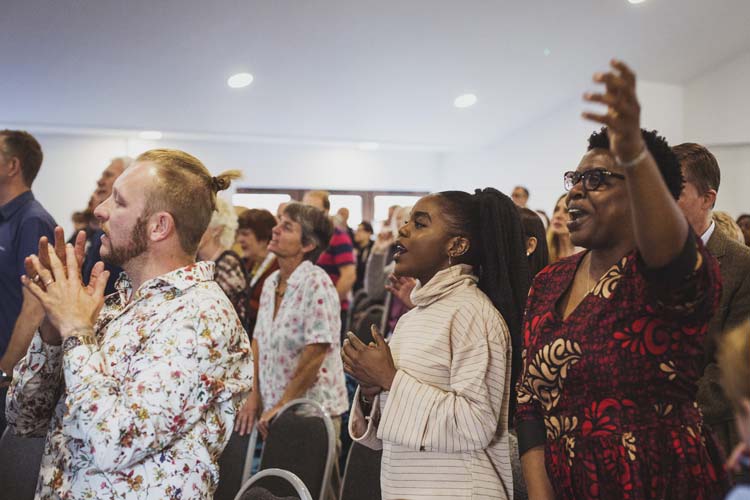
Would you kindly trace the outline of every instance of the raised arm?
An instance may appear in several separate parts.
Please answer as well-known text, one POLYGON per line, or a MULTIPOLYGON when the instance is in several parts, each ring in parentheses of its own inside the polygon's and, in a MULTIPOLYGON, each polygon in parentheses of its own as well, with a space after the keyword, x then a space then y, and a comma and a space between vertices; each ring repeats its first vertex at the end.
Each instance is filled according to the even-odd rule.
POLYGON ((605 104, 609 108, 606 114, 584 112, 583 117, 607 126, 612 152, 617 162, 625 171, 637 248, 647 266, 651 268, 661 268, 673 261, 680 254, 687 239, 688 223, 668 189, 652 156, 646 148, 640 130, 640 106, 636 93, 636 75, 621 61, 611 60, 612 71, 594 74, 594 81, 605 85, 605 93, 587 93, 584 97, 586 101, 605 104))
POLYGON ((365 270, 364 285, 368 298, 372 300, 381 301, 385 298, 386 291, 384 286, 388 283, 387 276, 393 269, 386 270, 386 262, 389 249, 394 240, 392 232, 388 231, 386 232, 381 232, 373 245, 371 252, 366 264, 365 270))

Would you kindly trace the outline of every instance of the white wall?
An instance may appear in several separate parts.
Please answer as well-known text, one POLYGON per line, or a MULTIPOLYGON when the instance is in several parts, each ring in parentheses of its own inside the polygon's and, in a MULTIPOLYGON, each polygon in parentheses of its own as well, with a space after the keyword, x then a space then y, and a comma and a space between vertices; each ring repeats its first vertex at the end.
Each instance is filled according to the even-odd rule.
POLYGON ((736 145, 711 146, 710 149, 717 159, 720 166, 722 179, 715 209, 727 211, 735 218, 743 213, 750 213, 750 199, 748 195, 750 191, 750 144, 736 145))
POLYGON ((692 142, 712 145, 725 144, 750 143, 750 99, 748 99, 748 88, 750 88, 750 51, 733 60, 723 64, 688 83, 685 87, 685 132, 692 142))
MULTIPOLYGON (((529 207, 550 213, 558 196, 563 193, 562 172, 575 169, 582 155, 586 150, 588 136, 599 127, 580 118, 580 113, 587 107, 579 97, 569 101, 556 110, 515 131, 497 144, 479 151, 445 154, 442 161, 443 174, 441 188, 472 189, 478 187, 493 186, 508 194, 516 184, 526 185, 531 193, 529 207)), ((642 107, 642 127, 650 129, 656 129, 675 145, 683 140, 683 89, 678 86, 641 81, 637 89, 642 107)))
POLYGON ((747 95, 750 84, 750 51, 689 82, 685 88, 685 136, 687 141, 700 143, 708 146, 717 158, 722 172, 722 179, 717 204, 718 209, 725 210, 734 216, 750 212, 750 202, 747 195, 750 189, 750 100, 747 95))
MULTIPOLYGON (((83 209, 94 189, 96 180, 111 158, 123 155, 135 156, 148 149, 155 147, 179 148, 191 153, 203 161, 213 174, 228 169, 240 169, 245 175, 234 187, 273 187, 384 190, 435 190, 439 182, 438 154, 430 152, 395 150, 361 151, 356 148, 198 141, 145 141, 114 137, 61 135, 36 133, 45 153, 44 163, 32 189, 36 196, 68 233, 72 226, 70 219, 72 212, 83 209)), ((224 195, 231 196, 234 188, 224 195)))

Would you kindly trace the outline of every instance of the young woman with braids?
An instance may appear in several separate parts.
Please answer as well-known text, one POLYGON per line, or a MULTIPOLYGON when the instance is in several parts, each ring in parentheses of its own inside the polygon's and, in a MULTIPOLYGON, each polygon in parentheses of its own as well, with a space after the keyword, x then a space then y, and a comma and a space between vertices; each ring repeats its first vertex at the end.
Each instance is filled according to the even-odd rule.
POLYGON ((564 173, 571 242, 588 250, 549 265, 536 276, 529 294, 524 325, 524 365, 518 386, 516 428, 529 498, 568 500, 606 499, 617 500, 685 499, 708 500, 723 498, 728 483, 714 436, 706 428, 696 402, 697 383, 702 373, 707 326, 720 296, 718 264, 692 232, 677 204, 683 182, 678 160, 662 136, 640 129, 640 108, 635 90, 635 75, 624 63, 613 60, 609 72, 595 74, 594 81, 605 85, 604 92, 585 95, 585 100, 607 105, 607 114, 584 113, 584 117, 607 126, 589 138, 589 147, 575 171, 564 173))
POLYGON ((350 333, 342 351, 345 370, 359 381, 349 426, 352 438, 370 447, 383 449, 381 484, 383 499, 432 499, 438 497, 461 499, 511 498, 513 489, 509 453, 508 417, 510 412, 514 358, 519 349, 522 313, 529 286, 525 239, 517 209, 510 198, 491 188, 470 194, 453 190, 423 197, 413 208, 408 222, 400 228, 395 257, 395 274, 417 278, 418 284, 410 297, 416 307, 400 318, 389 345, 373 327, 374 344, 364 345, 350 333))

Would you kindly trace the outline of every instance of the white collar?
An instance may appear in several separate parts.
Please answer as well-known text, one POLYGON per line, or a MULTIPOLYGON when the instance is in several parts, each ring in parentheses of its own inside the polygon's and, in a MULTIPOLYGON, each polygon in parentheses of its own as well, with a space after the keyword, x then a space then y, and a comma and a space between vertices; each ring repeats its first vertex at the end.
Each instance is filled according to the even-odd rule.
POLYGON ((707 245, 709 240, 713 233, 715 229, 715 223, 712 219, 710 226, 709 227, 704 233, 701 237, 701 239, 704 245, 707 245))

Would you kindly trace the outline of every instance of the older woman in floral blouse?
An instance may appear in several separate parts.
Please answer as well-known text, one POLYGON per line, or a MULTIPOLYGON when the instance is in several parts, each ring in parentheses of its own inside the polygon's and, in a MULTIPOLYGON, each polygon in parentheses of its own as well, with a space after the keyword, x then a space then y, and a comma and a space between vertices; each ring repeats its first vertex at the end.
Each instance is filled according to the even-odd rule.
POLYGON ((339 346, 340 308, 337 292, 327 273, 313 264, 329 242, 333 229, 331 222, 320 209, 292 202, 285 207, 278 224, 273 230, 268 249, 277 256, 280 269, 269 277, 264 284, 257 321, 252 340, 255 375, 253 389, 238 417, 236 428, 242 435, 249 432, 257 419, 259 431, 265 438, 271 421, 283 405, 294 399, 304 397, 320 403, 332 418, 336 427, 340 428, 340 415, 348 409, 348 403, 339 346))

